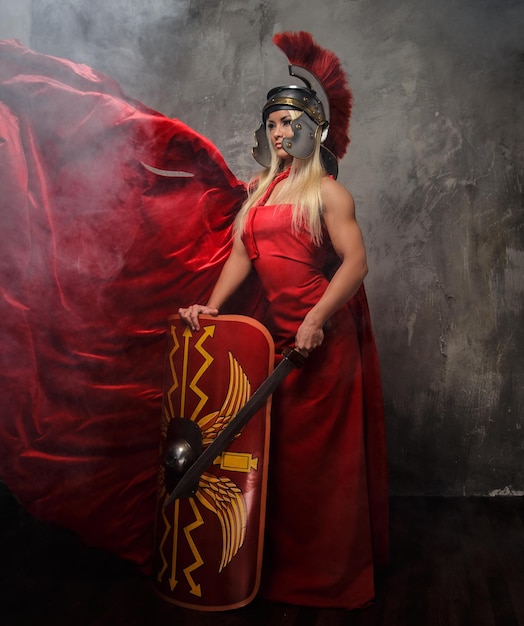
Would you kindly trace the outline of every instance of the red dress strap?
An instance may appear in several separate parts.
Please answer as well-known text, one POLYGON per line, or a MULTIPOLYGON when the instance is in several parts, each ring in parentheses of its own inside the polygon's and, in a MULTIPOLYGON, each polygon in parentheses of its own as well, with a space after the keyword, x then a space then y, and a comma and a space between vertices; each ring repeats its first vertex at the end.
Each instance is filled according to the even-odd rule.
POLYGON ((262 206, 266 203, 272 192, 277 184, 289 176, 290 168, 288 167, 282 172, 277 175, 270 184, 264 195, 260 201, 256 206, 262 206))

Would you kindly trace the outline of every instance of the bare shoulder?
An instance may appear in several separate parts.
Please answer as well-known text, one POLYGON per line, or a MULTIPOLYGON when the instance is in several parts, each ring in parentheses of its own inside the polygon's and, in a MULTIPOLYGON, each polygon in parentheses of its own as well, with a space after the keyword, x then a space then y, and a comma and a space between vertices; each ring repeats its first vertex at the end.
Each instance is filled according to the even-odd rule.
POLYGON ((326 176, 322 179, 321 188, 321 194, 324 214, 329 213, 342 214, 353 218, 355 214, 355 206, 353 196, 342 184, 330 177, 326 176))

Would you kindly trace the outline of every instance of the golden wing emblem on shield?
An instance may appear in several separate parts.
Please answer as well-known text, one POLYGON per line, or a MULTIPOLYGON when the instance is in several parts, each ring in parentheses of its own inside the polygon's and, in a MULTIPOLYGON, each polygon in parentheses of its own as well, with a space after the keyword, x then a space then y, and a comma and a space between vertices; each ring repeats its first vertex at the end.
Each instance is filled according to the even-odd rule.
POLYGON ((222 557, 219 572, 229 564, 243 544, 246 535, 247 517, 247 509, 243 494, 233 481, 225 477, 218 477, 208 474, 202 474, 196 496, 204 506, 217 515, 222 531, 223 542, 222 557))

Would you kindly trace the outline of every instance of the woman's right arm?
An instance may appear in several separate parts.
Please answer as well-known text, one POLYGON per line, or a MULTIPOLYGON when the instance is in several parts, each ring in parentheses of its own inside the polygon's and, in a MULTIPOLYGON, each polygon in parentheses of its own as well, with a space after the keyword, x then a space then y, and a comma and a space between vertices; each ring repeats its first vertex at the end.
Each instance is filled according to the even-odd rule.
POLYGON ((230 255, 224 266, 208 301, 207 305, 201 305, 195 304, 185 308, 180 308, 178 312, 180 316, 193 331, 198 331, 200 327, 198 319, 198 314, 218 315, 220 308, 228 299, 240 286, 248 276, 251 270, 251 262, 245 247, 239 236, 236 235, 230 255))

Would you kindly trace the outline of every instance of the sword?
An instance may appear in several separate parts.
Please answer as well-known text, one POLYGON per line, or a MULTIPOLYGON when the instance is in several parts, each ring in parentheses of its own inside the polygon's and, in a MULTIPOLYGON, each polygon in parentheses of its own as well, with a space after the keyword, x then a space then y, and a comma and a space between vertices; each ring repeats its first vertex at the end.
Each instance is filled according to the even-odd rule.
POLYGON ((169 506, 175 499, 191 497, 197 489, 200 476, 227 447, 235 437, 264 404, 268 398, 283 381, 292 370, 301 367, 305 361, 305 357, 295 349, 286 349, 283 353, 283 359, 279 364, 254 393, 242 408, 217 437, 197 458, 178 481, 164 506, 169 506))

